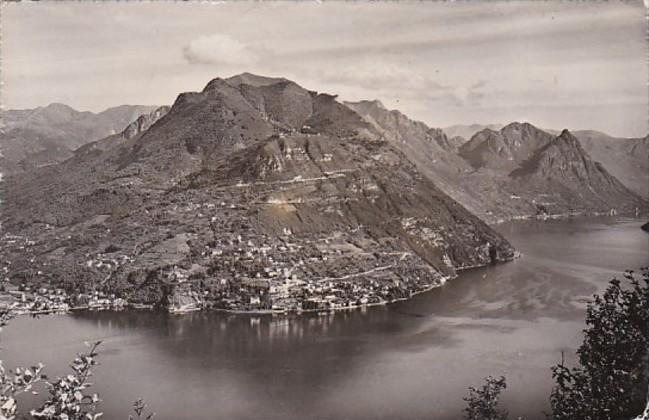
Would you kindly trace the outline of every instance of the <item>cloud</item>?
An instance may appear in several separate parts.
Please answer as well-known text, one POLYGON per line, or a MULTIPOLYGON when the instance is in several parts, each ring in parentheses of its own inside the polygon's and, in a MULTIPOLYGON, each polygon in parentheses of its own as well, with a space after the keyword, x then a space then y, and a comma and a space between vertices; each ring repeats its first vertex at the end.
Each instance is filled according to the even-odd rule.
POLYGON ((485 80, 479 80, 478 82, 474 83, 471 87, 471 89, 479 89, 484 87, 488 84, 487 83, 485 80))
POLYGON ((238 66, 249 66, 258 62, 263 51, 249 46, 228 35, 218 33, 205 36, 201 36, 193 40, 183 48, 183 57, 191 64, 216 64, 238 66))
POLYGON ((309 80, 325 90, 331 88, 337 91, 348 92, 355 96, 410 99, 421 99, 435 103, 439 106, 454 106, 461 107, 478 104, 485 96, 485 88, 488 83, 482 79, 469 83, 447 80, 443 83, 439 80, 436 72, 425 69, 425 63, 415 62, 402 54, 378 53, 371 51, 351 57, 344 56, 325 60, 314 58, 298 60, 290 54, 244 43, 229 35, 217 33, 196 38, 183 48, 183 55, 188 63, 218 65, 233 72, 249 71, 295 77, 298 82, 304 79, 309 80))
POLYGON ((452 95, 455 100, 461 104, 465 103, 469 98, 470 92, 471 91, 467 88, 462 86, 458 86, 453 89, 452 95))
POLYGON ((476 106, 493 91, 485 80, 466 83, 450 80, 441 81, 435 71, 425 71, 419 66, 397 56, 369 54, 355 60, 340 60, 333 65, 323 65, 319 62, 304 62, 291 67, 292 74, 301 75, 323 87, 330 87, 336 91, 352 93, 353 99, 364 99, 381 98, 382 100, 399 98, 403 100, 416 100, 434 103, 438 106, 455 107, 476 106))
POLYGON ((487 85, 487 82, 483 80, 479 80, 479 81, 469 86, 455 86, 448 97, 452 103, 453 103, 457 106, 473 105, 474 106, 479 105, 479 100, 486 96, 484 89, 487 85))
POLYGON ((309 77, 322 83, 340 86, 346 86, 378 93, 388 91, 405 95, 411 92, 415 92, 437 95, 446 92, 449 88, 438 83, 430 74, 418 71, 404 61, 396 61, 386 56, 369 55, 353 60, 346 60, 340 61, 333 66, 324 66, 317 63, 302 67, 309 77))

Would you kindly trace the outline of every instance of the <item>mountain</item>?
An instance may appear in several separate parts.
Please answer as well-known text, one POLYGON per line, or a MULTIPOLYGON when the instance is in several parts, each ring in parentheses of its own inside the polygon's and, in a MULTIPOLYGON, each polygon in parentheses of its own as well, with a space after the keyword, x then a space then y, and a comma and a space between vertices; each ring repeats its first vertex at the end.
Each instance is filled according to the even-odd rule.
POLYGON ((25 110, 9 110, 0 112, 0 148, 2 152, 0 159, 0 171, 5 174, 18 173, 37 167, 46 166, 66 159, 72 156, 73 150, 87 143, 118 132, 141 115, 149 112, 155 108, 149 106, 127 105, 110 108, 99 113, 79 112, 64 104, 53 103, 45 107, 25 110))
POLYGON ((469 125, 454 125, 442 128, 446 135, 451 138, 456 137, 460 137, 466 140, 470 139, 477 133, 486 129, 494 131, 498 131, 503 128, 503 124, 471 124, 469 125))
POLYGON ((498 202, 500 207, 514 216, 532 215, 609 213, 647 211, 647 202, 624 185, 606 170, 603 165, 594 161, 575 136, 565 129, 557 137, 528 123, 512 123, 497 132, 487 129, 475 134, 472 139, 460 148, 460 154, 475 170, 468 178, 469 182, 480 183, 482 192, 486 193, 485 202, 498 202), (489 178, 487 182, 480 181, 489 178))
POLYGON ((134 121, 129 124, 119 133, 86 144, 78 148, 73 153, 76 158, 84 158, 89 154, 99 151, 105 151, 111 148, 115 147, 128 141, 139 137, 168 112, 170 107, 166 106, 162 106, 149 113, 141 115, 134 121))
POLYGON ((442 150, 449 152, 455 152, 459 146, 456 140, 450 139, 441 129, 428 127, 423 122, 412 120, 397 110, 387 110, 380 101, 375 100, 373 101, 345 102, 345 105, 357 112, 376 129, 389 141, 400 143, 421 151, 428 149, 439 152, 442 150))
POLYGON ((424 123, 411 120, 397 110, 388 110, 377 101, 346 103, 380 132, 383 137, 406 155, 422 173, 432 180, 447 194, 484 220, 491 222, 539 216, 620 212, 633 213, 647 208, 647 202, 625 187, 601 165, 595 163, 584 149, 567 132, 557 136, 527 123, 514 122, 497 130, 485 128, 474 134, 469 141, 460 144, 441 130, 428 127, 424 123), (580 175, 572 177, 565 173, 566 167, 580 175), (561 147, 565 143, 575 147, 561 147))
MULTIPOLYGON (((3 239, 8 245, 0 250, 5 272, 13 282, 61 284, 72 294, 98 289, 136 301, 155 304, 198 302, 209 307, 238 310, 263 309, 322 309, 403 299, 445 282, 461 269, 511 260, 515 251, 505 239, 447 195, 399 149, 380 126, 372 124, 332 95, 307 90, 291 81, 244 74, 228 79, 215 78, 200 92, 181 93, 169 110, 137 136, 100 141, 61 163, 18 176, 9 176, 3 186, 7 204, 2 215, 3 239)), ((426 130, 422 138, 434 150, 445 150, 442 132, 426 130)))
POLYGON ((543 131, 528 123, 511 123, 499 131, 495 131, 487 128, 477 133, 459 148, 459 154, 475 169, 486 167, 498 170, 512 170, 531 157, 536 151, 549 143, 554 136, 543 131))
POLYGON ((269 77, 257 75, 247 72, 245 72, 238 75, 233 76, 227 79, 230 84, 235 86, 246 85, 257 87, 267 86, 276 84, 290 82, 284 78, 269 77))
POLYGON ((600 132, 595 131, 581 130, 573 133, 579 140, 583 147, 593 159, 599 162, 614 176, 636 193, 645 198, 649 198, 649 135, 642 138, 616 138, 600 132))
POLYGON ((548 205, 558 206, 561 202, 572 209, 603 208, 609 207, 613 209, 621 208, 626 204, 630 206, 645 207, 646 204, 606 170, 601 163, 593 161, 583 148, 579 140, 567 130, 563 130, 561 134, 539 149, 518 168, 509 174, 520 186, 520 190, 530 191, 535 189, 554 192, 553 197, 548 205))
MULTIPOLYGON (((457 138, 449 138, 443 130, 428 127, 424 122, 412 120, 397 110, 388 110, 378 101, 373 101, 348 102, 344 103, 360 115, 381 134, 381 136, 405 154, 425 176, 434 181, 443 191, 472 212, 479 215, 484 219, 491 221, 488 216, 490 211, 486 207, 491 202, 485 202, 481 188, 477 183, 464 182, 473 169, 458 153, 461 145, 457 138)), ((493 208, 494 213, 498 210, 493 208)))

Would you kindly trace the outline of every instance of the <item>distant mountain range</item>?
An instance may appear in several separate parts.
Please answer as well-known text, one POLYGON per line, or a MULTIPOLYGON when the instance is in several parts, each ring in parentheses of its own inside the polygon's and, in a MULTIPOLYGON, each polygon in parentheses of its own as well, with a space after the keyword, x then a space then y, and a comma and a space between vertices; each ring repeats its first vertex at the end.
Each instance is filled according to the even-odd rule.
POLYGON ((600 163, 613 175, 632 190, 646 199, 649 198, 649 135, 642 138, 616 138, 600 132, 583 130, 574 132, 575 137, 577 137, 584 148, 593 159, 600 163))
POLYGON ((466 140, 470 139, 477 133, 486 129, 489 129, 494 131, 498 131, 505 126, 502 124, 476 124, 464 125, 460 124, 458 125, 454 125, 442 128, 446 135, 451 138, 456 137, 460 137, 466 140))
MULTIPOLYGON (((595 162, 572 133, 565 130, 558 136, 537 128, 528 123, 512 123, 498 130, 484 128, 466 141, 451 138, 442 130, 429 128, 423 123, 411 120, 397 111, 389 111, 374 100, 348 104, 369 122, 381 127, 384 137, 405 153, 428 177, 432 179, 448 194, 475 214, 490 222, 527 217, 578 214, 633 212, 646 208, 646 201, 611 175, 603 165, 595 162)), ((624 152, 632 153, 630 146, 619 152, 613 160, 619 159, 618 167, 624 167, 632 157, 624 152)))
MULTIPOLYGON (((586 152, 592 159, 602 164, 607 171, 618 179, 627 187, 644 198, 649 199, 649 143, 648 136, 640 138, 619 138, 600 132, 592 130, 577 130, 571 132, 579 141, 586 152)), ((454 142, 461 145, 471 139, 476 134, 488 130, 498 133, 504 126, 500 124, 491 124, 485 125, 474 124, 470 125, 456 125, 443 128, 443 130, 449 138, 455 138, 454 142)), ((560 134, 561 130, 543 128, 542 131, 556 136, 560 134)))
POLYGON ((141 115, 152 111, 156 107, 135 105, 124 105, 107 109, 99 113, 81 112, 63 104, 54 103, 47 106, 33 109, 0 111, 0 172, 6 175, 19 172, 36 167, 44 166, 62 161, 72 156, 73 150, 93 140, 97 140, 120 131, 141 115))

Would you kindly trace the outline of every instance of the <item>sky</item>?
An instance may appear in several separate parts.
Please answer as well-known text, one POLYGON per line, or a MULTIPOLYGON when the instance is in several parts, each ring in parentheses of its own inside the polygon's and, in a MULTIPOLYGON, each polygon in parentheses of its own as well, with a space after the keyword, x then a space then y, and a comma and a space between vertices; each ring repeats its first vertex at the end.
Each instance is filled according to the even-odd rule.
POLYGON ((2 7, 2 89, 0 96, 3 109, 32 108, 59 101, 80 110, 98 111, 121 104, 170 105, 180 92, 202 90, 209 80, 245 72, 289 78, 306 88, 339 95, 342 100, 380 99, 387 108, 396 109, 435 128, 456 124, 530 122, 542 128, 595 129, 617 136, 636 137, 648 134, 648 65, 647 20, 642 2, 552 2, 413 2, 177 2, 5 2, 2 7))

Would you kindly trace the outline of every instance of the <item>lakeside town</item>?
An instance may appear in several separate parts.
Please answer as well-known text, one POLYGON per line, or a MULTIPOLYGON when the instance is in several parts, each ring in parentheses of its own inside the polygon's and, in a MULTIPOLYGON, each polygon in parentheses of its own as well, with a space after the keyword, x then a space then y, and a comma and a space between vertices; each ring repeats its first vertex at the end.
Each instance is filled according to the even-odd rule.
MULTIPOLYGON (((137 255, 124 254, 123 248, 112 246, 78 264, 80 268, 97 272, 103 278, 109 279, 121 268, 137 259, 141 262, 164 259, 169 264, 158 273, 169 287, 167 297, 157 305, 118 294, 98 282, 79 292, 58 285, 34 268, 38 261, 32 257, 30 275, 42 278, 37 286, 10 281, 9 261, 2 269, 5 275, 0 295, 0 304, 20 312, 65 312, 75 310, 113 310, 153 308, 167 310, 171 313, 182 313, 200 310, 223 310, 237 312, 283 313, 288 312, 325 311, 383 304, 407 298, 442 284, 450 277, 433 269, 414 253, 395 250, 395 245, 388 239, 380 243, 363 233, 363 225, 346 232, 338 231, 315 240, 294 235, 288 227, 279 235, 260 235, 238 217, 208 218, 205 210, 214 210, 214 205, 202 209, 190 203, 181 208, 169 209, 175 215, 190 214, 199 219, 208 220, 210 228, 221 233, 218 238, 199 245, 196 237, 180 234, 161 242, 155 250, 142 251, 137 255), (185 251, 188 242, 202 251, 191 252, 193 258, 174 259, 173 252, 185 251), (232 228, 231 223, 237 223, 237 229, 232 228), (372 252, 362 251, 369 248, 376 250, 372 252)), ((5 242, 21 253, 34 253, 35 242, 23 237, 4 235, 5 242)), ((416 229, 417 220, 403 220, 404 229, 416 229)), ((242 210, 223 204, 229 215, 242 210)), ((449 257, 444 257, 444 264, 453 272, 449 257)), ((435 235, 429 231, 430 240, 435 235)))
MULTIPOLYGON (((305 247, 282 238, 275 247, 266 245, 258 247, 238 235, 233 240, 225 241, 229 246, 216 248, 210 252, 219 257, 220 264, 209 267, 210 275, 201 267, 195 264, 188 269, 177 266, 171 267, 165 274, 173 288, 164 306, 158 308, 174 313, 183 313, 201 310, 225 310, 235 312, 260 312, 275 313, 334 310, 383 304, 407 298, 442 284, 448 279, 420 263, 419 267, 412 262, 419 258, 409 253, 388 253, 387 257, 392 259, 392 264, 382 265, 367 263, 362 271, 353 271, 358 262, 345 255, 340 249, 314 253, 306 260, 298 259, 293 267, 289 266, 290 259, 282 258, 281 253, 292 254, 305 247), (339 267, 348 265, 348 274, 337 276, 323 276, 304 281, 305 275, 316 274, 307 268, 309 260, 325 263, 329 261, 339 267), (407 275, 416 281, 406 284, 401 277, 407 275), (269 264, 265 267, 260 263, 263 257, 269 264), (277 251, 274 259, 271 255, 273 250, 277 251), (431 284, 430 276, 436 278, 431 284), (235 266, 237 271, 229 273, 235 266)), ((63 288, 51 286, 31 287, 25 284, 14 285, 5 278, 0 291, 0 307, 11 308, 18 313, 62 313, 75 310, 99 310, 152 309, 154 305, 130 301, 113 293, 98 290, 75 294, 71 294, 63 288)), ((108 263, 100 261, 106 256, 101 256, 92 263, 100 268, 108 263)))

